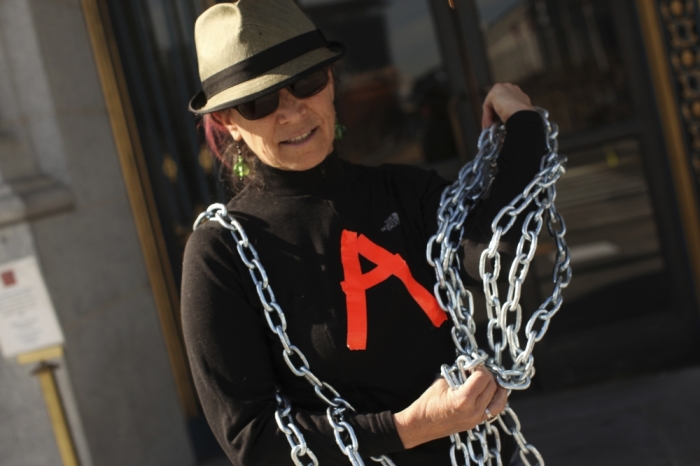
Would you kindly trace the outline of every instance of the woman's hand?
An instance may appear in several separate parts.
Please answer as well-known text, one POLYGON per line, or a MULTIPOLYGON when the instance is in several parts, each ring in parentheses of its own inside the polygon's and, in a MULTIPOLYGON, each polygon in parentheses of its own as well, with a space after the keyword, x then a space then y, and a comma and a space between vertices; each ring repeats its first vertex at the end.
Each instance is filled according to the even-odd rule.
POLYGON ((443 378, 437 379, 417 400, 404 410, 394 414, 394 422, 404 447, 408 449, 435 439, 446 437, 454 433, 466 431, 487 420, 485 412, 487 407, 493 416, 500 414, 505 408, 507 401, 507 391, 498 386, 492 374, 482 366, 478 366, 464 384, 454 391, 443 378))
POLYGON ((499 121, 505 123, 511 115, 521 110, 534 110, 529 97, 516 85, 508 83, 498 83, 493 86, 487 95, 483 105, 482 128, 484 129, 488 128, 493 124, 499 121))

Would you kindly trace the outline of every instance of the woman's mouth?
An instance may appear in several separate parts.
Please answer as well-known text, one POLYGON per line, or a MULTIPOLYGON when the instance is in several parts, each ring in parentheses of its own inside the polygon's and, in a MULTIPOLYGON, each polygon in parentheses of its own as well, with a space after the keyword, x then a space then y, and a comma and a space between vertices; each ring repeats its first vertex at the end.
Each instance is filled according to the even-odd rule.
POLYGON ((314 129, 295 137, 281 142, 281 144, 292 145, 299 145, 303 144, 311 138, 315 132, 317 128, 314 129))

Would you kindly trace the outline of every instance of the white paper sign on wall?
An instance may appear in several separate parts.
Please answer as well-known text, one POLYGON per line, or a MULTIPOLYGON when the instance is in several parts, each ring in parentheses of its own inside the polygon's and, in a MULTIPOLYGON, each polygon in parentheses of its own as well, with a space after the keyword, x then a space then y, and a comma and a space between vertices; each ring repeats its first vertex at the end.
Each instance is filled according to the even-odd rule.
POLYGON ((64 341, 63 335, 47 290, 35 257, 30 256, 21 259, 0 264, 0 348, 4 357, 9 358, 51 346, 62 345, 64 341))

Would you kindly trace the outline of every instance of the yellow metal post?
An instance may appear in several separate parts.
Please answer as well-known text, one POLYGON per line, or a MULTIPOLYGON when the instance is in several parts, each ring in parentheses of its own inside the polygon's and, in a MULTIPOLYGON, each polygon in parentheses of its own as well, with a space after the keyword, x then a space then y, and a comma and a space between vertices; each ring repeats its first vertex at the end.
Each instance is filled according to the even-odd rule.
POLYGON ((38 377, 54 433, 61 458, 64 466, 79 466, 79 462, 65 414, 55 377, 54 371, 59 366, 42 361, 32 373, 38 377))

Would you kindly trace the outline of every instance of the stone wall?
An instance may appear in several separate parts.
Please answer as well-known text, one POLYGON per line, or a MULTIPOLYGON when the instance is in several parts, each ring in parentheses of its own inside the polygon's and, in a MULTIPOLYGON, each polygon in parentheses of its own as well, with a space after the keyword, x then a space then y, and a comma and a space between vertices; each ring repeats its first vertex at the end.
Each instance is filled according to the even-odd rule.
MULTIPOLYGON (((36 254, 66 339, 66 356, 59 361, 58 379, 82 465, 193 465, 194 461, 129 204, 79 0, 0 0, 0 262, 36 254)), ((32 366, 20 366, 15 360, 0 360, 0 466, 33 465, 61 465, 60 459, 37 380, 30 375, 32 366)))

